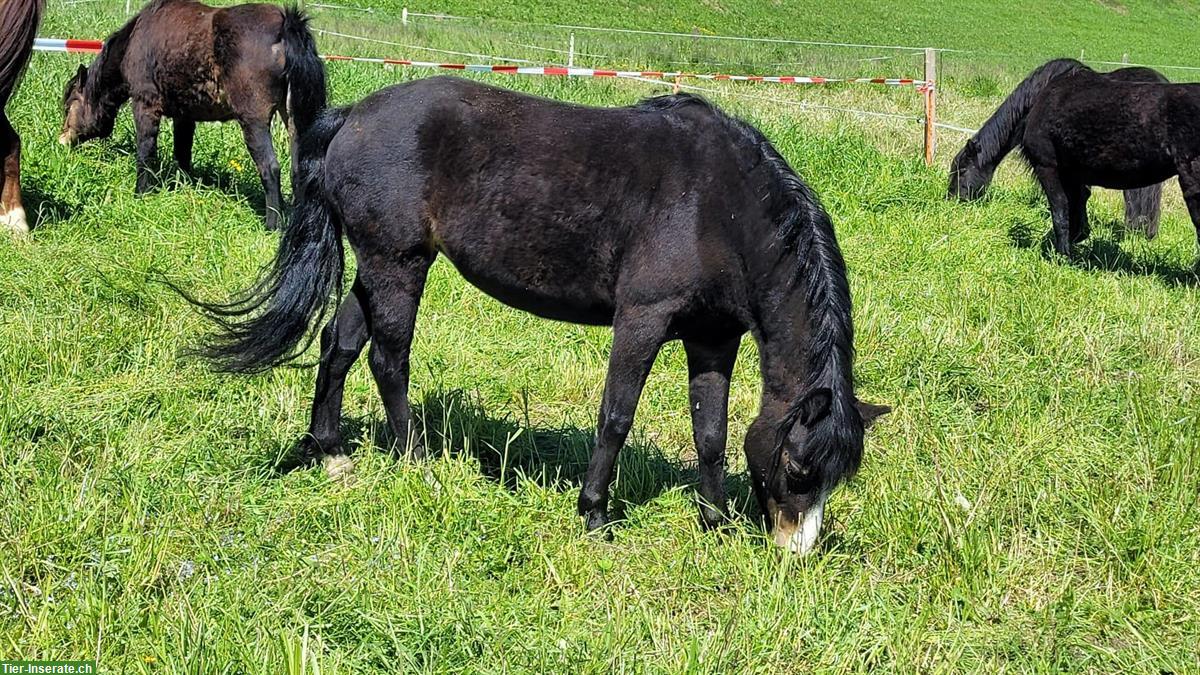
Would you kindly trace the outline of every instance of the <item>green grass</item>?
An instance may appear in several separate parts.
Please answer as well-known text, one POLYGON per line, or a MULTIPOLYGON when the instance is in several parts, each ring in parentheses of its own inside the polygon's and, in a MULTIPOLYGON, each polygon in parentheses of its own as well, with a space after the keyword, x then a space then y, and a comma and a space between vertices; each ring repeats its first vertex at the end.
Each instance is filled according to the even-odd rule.
MULTIPOLYGON (((761 127, 821 196, 834 217, 852 275, 861 397, 896 407, 869 435, 863 472, 833 496, 819 555, 802 559, 780 554, 755 526, 739 448, 759 393, 754 345, 744 343, 732 392, 729 485, 739 517, 726 534, 698 528, 682 350, 668 345, 653 370, 614 491, 621 518, 611 542, 585 536, 573 509, 605 370, 608 331, 552 323, 510 310, 468 286, 444 261, 434 266, 418 324, 412 394, 436 457, 423 462, 396 461, 384 451, 383 412, 366 366, 356 365, 346 388, 346 429, 357 449, 353 480, 333 482, 319 468, 278 475, 271 467, 305 429, 314 371, 286 368, 253 379, 219 376, 178 356, 206 327, 189 306, 155 280, 160 273, 205 297, 220 298, 245 285, 272 255, 275 238, 261 229, 261 189, 235 127, 204 125, 197 135, 198 184, 167 171, 161 191, 135 198, 132 123, 123 113, 113 139, 68 152, 57 146, 59 91, 78 58, 39 53, 9 113, 25 138, 24 182, 28 209, 39 225, 32 240, 0 243, 0 658, 96 658, 105 672, 783 672, 838 671, 1195 672, 1200 634, 1200 325, 1195 233, 1173 187, 1159 241, 1118 237, 1119 202, 1107 193, 1092 204, 1093 237, 1070 262, 1047 258, 1041 239, 1050 224, 1042 196, 1014 162, 1004 167, 991 198, 971 206, 944 201, 945 170, 919 162, 919 127, 798 111, 792 104, 741 99, 734 92, 909 113, 917 106, 909 91, 721 87, 718 101, 761 127)), ((1195 5, 1129 3, 1129 15, 1072 1, 1073 21, 1037 22, 1046 43, 1021 43, 1031 53, 1090 35, 1119 36, 1178 60, 1191 54, 1165 19, 1180 12, 1195 26, 1195 5), (1157 22, 1151 35, 1121 22, 1145 16, 1157 22)), ((805 20, 804 37, 890 41, 933 40, 960 18, 957 4, 919 24, 930 33, 867 32, 847 10, 825 6, 805 20)), ((491 81, 556 98, 607 106, 630 103, 654 89, 639 83, 496 77, 491 81)), ((626 4, 542 3, 524 17, 686 29, 684 10, 670 4, 643 21, 620 11, 626 4)), ((1024 65, 941 91, 943 113, 966 124, 984 119, 1024 65)), ((697 8, 715 32, 795 34, 782 10, 726 0, 697 8)), ((329 70, 340 103, 421 72, 334 63, 329 70)), ((111 30, 121 16, 51 9, 45 35, 111 30)), ((963 26, 974 47, 1010 50, 998 15, 1042 12, 1031 2, 963 26)), ((486 14, 502 5, 445 3, 435 9, 486 14)), ((448 44, 468 52, 499 38, 489 33, 448 44)), ((938 159, 944 166, 960 138, 949 136, 938 159)))

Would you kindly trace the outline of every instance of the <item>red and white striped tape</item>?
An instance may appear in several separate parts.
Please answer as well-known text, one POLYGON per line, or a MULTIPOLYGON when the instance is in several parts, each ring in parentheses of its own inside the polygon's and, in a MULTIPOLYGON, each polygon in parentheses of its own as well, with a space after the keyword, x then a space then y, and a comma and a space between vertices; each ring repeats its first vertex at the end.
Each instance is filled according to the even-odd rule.
POLYGON ((58 39, 46 38, 35 38, 34 49, 41 51, 50 51, 76 53, 97 53, 102 49, 103 41, 93 40, 58 39))
MULTIPOLYGON (((834 83, 877 84, 891 86, 914 86, 922 90, 933 88, 933 83, 923 80, 904 78, 838 78, 795 76, 768 76, 709 74, 663 71, 629 71, 571 67, 441 63, 389 58, 367 57, 336 55, 320 55, 323 60, 335 61, 370 63, 432 69, 455 70, 466 72, 575 77, 616 78, 693 79, 716 81, 728 81, 788 84, 829 84, 834 83)), ((63 39, 35 38, 34 50, 76 53, 98 53, 103 45, 102 41, 63 39)))

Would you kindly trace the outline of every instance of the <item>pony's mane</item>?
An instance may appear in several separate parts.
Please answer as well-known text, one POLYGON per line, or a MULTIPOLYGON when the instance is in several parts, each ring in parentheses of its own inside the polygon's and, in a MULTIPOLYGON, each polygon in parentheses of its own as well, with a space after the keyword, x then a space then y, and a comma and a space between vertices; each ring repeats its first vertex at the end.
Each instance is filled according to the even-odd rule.
POLYGON ((758 159, 773 177, 767 184, 770 191, 764 198, 770 205, 778 245, 785 251, 794 251, 795 264, 792 281, 803 285, 808 311, 809 334, 807 376, 800 396, 792 402, 784 420, 782 431, 786 432, 800 417, 807 393, 823 388, 830 388, 832 397, 829 414, 810 428, 803 457, 793 458, 800 466, 811 471, 821 481, 823 490, 829 490, 840 479, 854 473, 862 460, 863 420, 854 405, 852 368, 854 355, 853 342, 852 306, 844 259, 837 243, 833 225, 815 193, 803 181, 764 135, 754 126, 726 113, 703 97, 681 93, 648 98, 632 106, 636 110, 669 112, 698 107, 711 112, 738 141, 757 149, 758 159))

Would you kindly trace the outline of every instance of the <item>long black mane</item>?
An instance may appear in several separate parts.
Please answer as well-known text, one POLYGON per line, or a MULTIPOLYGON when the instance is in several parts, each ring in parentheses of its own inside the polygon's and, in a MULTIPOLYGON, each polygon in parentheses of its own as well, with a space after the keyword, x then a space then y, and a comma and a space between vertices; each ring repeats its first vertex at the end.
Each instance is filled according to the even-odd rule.
MULTIPOLYGON (((857 471, 861 462, 863 430, 860 417, 854 407, 852 367, 854 357, 852 307, 845 262, 835 237, 833 225, 816 195, 757 128, 724 112, 703 97, 681 93, 648 98, 634 105, 635 109, 665 111, 691 106, 701 106, 724 123, 727 129, 748 145, 757 148, 762 163, 771 170, 774 179, 769 182, 770 194, 763 197, 771 203, 778 244, 784 252, 794 252, 795 267, 793 281, 804 285, 810 331, 805 392, 826 388, 834 393, 829 416, 810 430, 804 457, 791 458, 797 466, 815 469, 830 488, 834 482, 857 471)), ((785 418, 784 427, 789 428, 801 417, 804 400, 801 396, 793 404, 785 418)))

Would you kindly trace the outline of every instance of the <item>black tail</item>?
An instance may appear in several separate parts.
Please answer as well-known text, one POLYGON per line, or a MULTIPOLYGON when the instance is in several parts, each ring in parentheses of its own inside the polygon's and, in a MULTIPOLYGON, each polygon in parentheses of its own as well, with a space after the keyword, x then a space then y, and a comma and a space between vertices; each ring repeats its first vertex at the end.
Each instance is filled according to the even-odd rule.
POLYGON ((326 315, 333 292, 340 289, 344 262, 339 222, 331 210, 325 194, 323 171, 326 150, 348 115, 349 109, 330 109, 319 115, 301 139, 296 160, 301 181, 292 217, 284 230, 274 262, 256 284, 228 304, 210 304, 193 301, 223 328, 196 351, 217 369, 229 372, 259 372, 296 359, 307 349, 316 335, 315 327, 326 315))
POLYGON ((1125 206, 1125 217, 1127 229, 1141 232, 1150 240, 1154 239, 1158 234, 1163 188, 1163 182, 1146 188, 1128 190, 1124 190, 1125 206))
POLYGON ((286 47, 285 64, 288 87, 288 113, 293 125, 293 137, 297 138, 305 133, 325 106, 327 93, 324 66, 318 54, 314 39, 308 27, 309 18, 297 7, 288 7, 284 12, 282 39, 286 47))
POLYGON ((1081 62, 1071 59, 1057 59, 1042 65, 1023 80, 955 157, 950 168, 949 196, 971 201, 982 196, 990 183, 996 168, 1004 158, 1019 142, 1023 134, 1026 116, 1045 87, 1055 78, 1082 70, 1092 70, 1081 62))
POLYGON ((43 0, 8 0, 0 4, 0 111, 6 103, 19 82, 30 57, 37 29, 43 9, 43 0))
POLYGON ((795 465, 820 478, 822 491, 830 491, 841 479, 854 475, 862 461, 864 425, 853 391, 853 330, 850 293, 846 268, 830 218, 811 189, 800 179, 777 151, 764 139, 760 146, 765 161, 775 168, 777 179, 776 218, 781 236, 793 245, 799 256, 798 278, 806 289, 810 342, 808 346, 808 379, 805 383, 805 395, 795 402, 784 421, 784 435, 805 412, 802 408, 812 393, 828 389, 830 400, 828 414, 809 426, 802 456, 788 458, 795 465))

